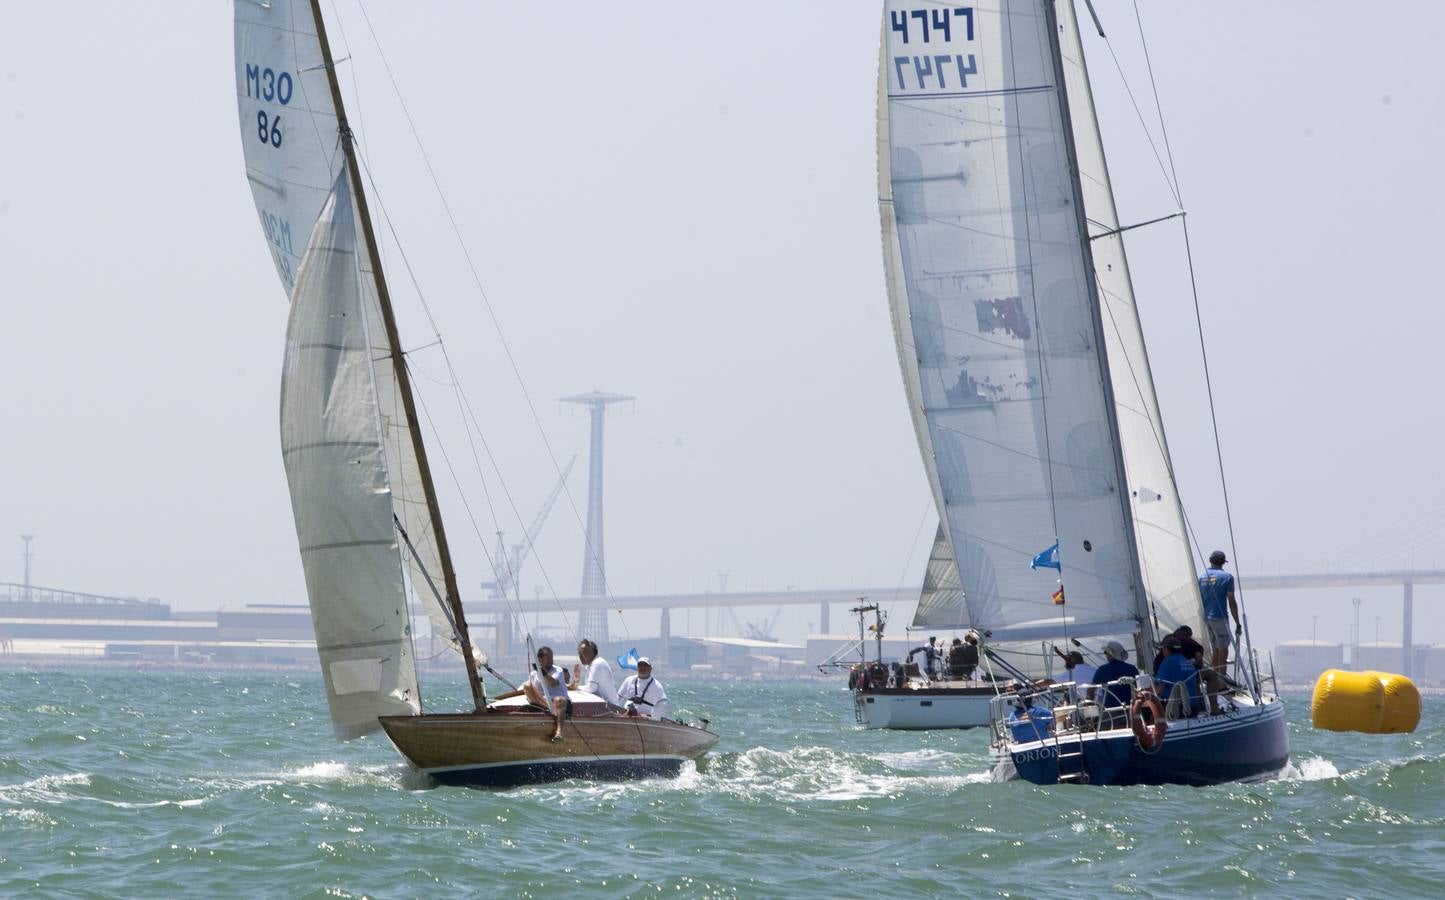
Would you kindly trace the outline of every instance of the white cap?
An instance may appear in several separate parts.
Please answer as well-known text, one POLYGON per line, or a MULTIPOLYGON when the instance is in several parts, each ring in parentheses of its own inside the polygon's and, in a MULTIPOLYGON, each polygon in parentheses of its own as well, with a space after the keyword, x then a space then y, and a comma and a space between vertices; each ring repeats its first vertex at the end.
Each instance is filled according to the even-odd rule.
POLYGON ((638 658, 637 663, 638 666, 644 665, 651 666, 651 663, 649 658, 645 656, 638 658))
POLYGON ((1105 656, 1109 659, 1123 661, 1127 660, 1128 656, 1127 652, 1121 643, 1116 640, 1111 640, 1106 645, 1104 651, 1105 656))

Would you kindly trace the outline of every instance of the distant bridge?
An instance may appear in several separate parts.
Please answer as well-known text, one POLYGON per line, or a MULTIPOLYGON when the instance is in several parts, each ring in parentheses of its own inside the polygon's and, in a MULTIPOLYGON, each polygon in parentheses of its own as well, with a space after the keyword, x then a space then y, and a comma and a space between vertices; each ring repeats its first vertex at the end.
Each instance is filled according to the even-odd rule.
MULTIPOLYGON (((830 610, 834 604, 855 602, 865 596, 874 601, 889 602, 894 599, 911 602, 919 596, 920 587, 906 586, 719 593, 675 593, 546 599, 540 597, 508 601, 490 599, 466 603, 470 612, 484 614, 577 612, 603 610, 657 609, 662 611, 661 636, 665 639, 670 636, 670 610, 719 607, 817 605, 819 609, 819 631, 829 633, 830 610)), ((1238 576, 1242 591, 1395 586, 1403 588, 1402 644, 1404 649, 1404 674, 1408 675, 1411 663, 1414 585, 1445 584, 1445 569, 1238 576)))

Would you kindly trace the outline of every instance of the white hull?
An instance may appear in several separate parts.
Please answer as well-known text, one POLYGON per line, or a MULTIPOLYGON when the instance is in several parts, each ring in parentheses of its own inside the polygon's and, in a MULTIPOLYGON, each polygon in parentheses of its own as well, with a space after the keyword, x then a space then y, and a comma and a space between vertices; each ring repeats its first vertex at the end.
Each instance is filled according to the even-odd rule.
POLYGON ((854 695, 860 723, 869 728, 904 730, 952 729, 988 726, 990 721, 989 707, 995 691, 988 688, 961 688, 901 689, 857 691, 854 695))

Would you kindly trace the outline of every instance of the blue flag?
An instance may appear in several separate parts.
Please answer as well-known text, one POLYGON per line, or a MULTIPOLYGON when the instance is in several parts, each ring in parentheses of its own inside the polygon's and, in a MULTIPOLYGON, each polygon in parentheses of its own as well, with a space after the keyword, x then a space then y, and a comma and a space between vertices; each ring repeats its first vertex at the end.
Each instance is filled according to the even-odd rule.
POLYGON ((618 666, 623 669, 636 670, 639 657, 635 647, 617 658, 618 666))
POLYGON ((1049 548, 1036 555, 1030 565, 1031 570, 1043 567, 1051 568, 1061 571, 1061 566, 1058 558, 1059 548, 1059 542, 1057 541, 1049 548))

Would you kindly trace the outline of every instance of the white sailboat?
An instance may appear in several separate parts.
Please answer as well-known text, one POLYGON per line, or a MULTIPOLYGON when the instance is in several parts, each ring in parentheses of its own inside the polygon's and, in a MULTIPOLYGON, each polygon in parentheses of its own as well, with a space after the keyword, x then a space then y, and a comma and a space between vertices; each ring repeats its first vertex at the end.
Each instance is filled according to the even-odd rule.
MULTIPOLYGON (((996 657, 1044 641, 1120 641, 1146 666, 1157 640, 1183 623, 1204 635, 1195 569, 1146 354, 1073 6, 1069 0, 995 0, 963 6, 908 0, 887 0, 883 14, 878 107, 880 213, 892 316, 910 409, 949 555, 962 591, 940 592, 920 605, 920 617, 959 614, 983 634, 996 657), (1055 545, 1058 569, 1030 564, 1055 545)), ((1068 709, 1027 742, 1004 726, 1009 703, 994 703, 995 747, 1028 780, 1205 782, 1265 776, 1282 769, 1289 753, 1281 702, 1263 691, 1247 654, 1236 673, 1246 686, 1228 698, 1229 715, 1168 729, 1160 746, 1145 752, 1128 725, 1110 730, 1111 717, 1074 709, 1067 687, 1029 702, 1068 709)), ((1027 657, 1018 657, 1017 669, 1036 675, 1027 657)))
POLYGON ((515 702, 488 706, 474 659, 455 573, 420 431, 411 386, 318 0, 237 0, 235 7, 236 88, 247 175, 278 274, 291 302, 281 396, 282 449, 327 698, 335 733, 343 741, 384 728, 396 747, 418 768, 447 783, 505 784, 571 777, 625 777, 677 773, 685 760, 700 758, 717 737, 703 729, 672 721, 621 717, 597 697, 576 696, 562 743, 551 743, 552 716, 515 702), (413 593, 465 666, 474 709, 455 715, 422 712, 407 597, 413 593))
MULTIPOLYGON (((852 680, 856 718, 864 727, 897 730, 927 730, 981 727, 989 725, 991 704, 998 691, 991 680, 977 680, 991 674, 985 657, 984 665, 957 672, 946 663, 934 678, 925 668, 912 665, 868 665, 866 660, 852 680)), ((945 529, 940 524, 925 568, 923 586, 910 630, 969 631, 971 639, 977 639, 968 622, 962 585, 945 529)), ((880 633, 884 625, 881 616, 874 629, 880 633)))

